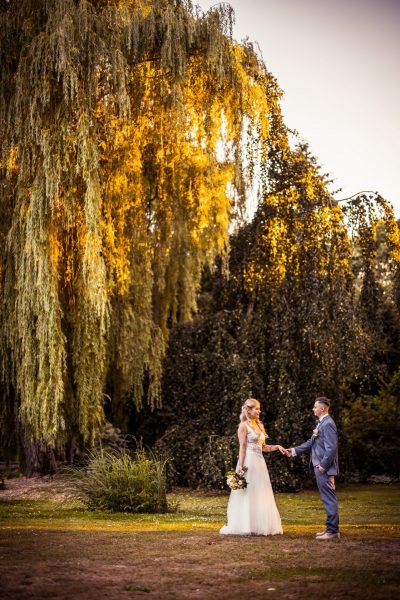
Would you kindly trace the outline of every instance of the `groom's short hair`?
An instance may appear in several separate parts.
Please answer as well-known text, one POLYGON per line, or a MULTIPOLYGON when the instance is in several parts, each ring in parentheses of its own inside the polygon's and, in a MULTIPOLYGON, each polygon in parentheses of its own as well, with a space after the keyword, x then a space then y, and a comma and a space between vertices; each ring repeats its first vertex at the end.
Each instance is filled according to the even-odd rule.
POLYGON ((331 404, 331 402, 327 397, 321 396, 316 398, 315 402, 317 402, 321 404, 323 404, 329 408, 331 404))

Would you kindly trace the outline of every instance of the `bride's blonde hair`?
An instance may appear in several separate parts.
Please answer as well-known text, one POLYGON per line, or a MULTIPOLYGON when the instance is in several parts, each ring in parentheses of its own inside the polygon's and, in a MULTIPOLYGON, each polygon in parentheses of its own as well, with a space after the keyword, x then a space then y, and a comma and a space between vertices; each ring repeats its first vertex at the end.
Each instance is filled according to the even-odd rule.
MULTIPOLYGON (((242 407, 242 410, 240 416, 240 420, 241 422, 245 422, 249 420, 248 413, 248 409, 256 407, 260 407, 260 403, 257 399, 253 398, 248 398, 244 403, 242 407)), ((256 422, 261 431, 263 431, 267 438, 267 435, 263 424, 257 417, 256 422)))

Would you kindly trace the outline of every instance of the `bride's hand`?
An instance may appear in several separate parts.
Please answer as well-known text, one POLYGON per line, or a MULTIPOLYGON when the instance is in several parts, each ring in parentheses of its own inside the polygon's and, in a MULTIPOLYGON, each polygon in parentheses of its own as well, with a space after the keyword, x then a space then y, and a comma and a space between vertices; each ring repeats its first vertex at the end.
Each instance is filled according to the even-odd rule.
POLYGON ((237 468, 236 473, 240 476, 245 476, 243 475, 247 472, 248 468, 247 466, 243 466, 242 468, 237 468))
POLYGON ((276 448, 281 454, 286 455, 286 451, 281 445, 277 445, 276 448))

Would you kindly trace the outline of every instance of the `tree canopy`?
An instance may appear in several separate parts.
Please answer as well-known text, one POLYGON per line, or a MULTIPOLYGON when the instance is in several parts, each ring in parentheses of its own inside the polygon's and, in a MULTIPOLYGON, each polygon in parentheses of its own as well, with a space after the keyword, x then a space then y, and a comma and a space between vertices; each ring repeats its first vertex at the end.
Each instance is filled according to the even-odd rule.
POLYGON ((202 267, 228 248, 228 225, 243 206, 246 174, 250 174, 256 156, 265 163, 265 149, 270 142, 272 124, 279 119, 279 89, 250 44, 235 44, 230 35, 232 10, 223 4, 203 15, 187 0, 34 0, 3 2, 0 14, 0 91, 2 218, 2 369, 6 396, 15 395, 15 412, 25 431, 36 439, 51 443, 77 433, 90 442, 102 421, 105 385, 109 379, 117 403, 133 388, 134 402, 140 407, 145 392, 151 405, 158 403, 161 366, 169 327, 176 321, 189 319, 194 311, 202 267))

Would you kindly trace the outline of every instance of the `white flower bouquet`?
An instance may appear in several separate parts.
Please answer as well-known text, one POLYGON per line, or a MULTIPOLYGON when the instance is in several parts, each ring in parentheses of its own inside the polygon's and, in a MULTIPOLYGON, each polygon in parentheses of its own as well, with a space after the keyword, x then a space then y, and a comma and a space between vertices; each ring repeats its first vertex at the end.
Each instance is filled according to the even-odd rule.
POLYGON ((239 474, 234 471, 230 471, 226 473, 226 479, 228 487, 233 490, 244 489, 247 487, 247 482, 244 476, 243 471, 239 474))

